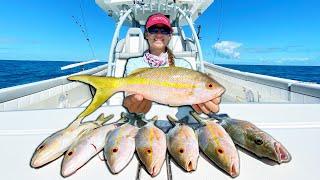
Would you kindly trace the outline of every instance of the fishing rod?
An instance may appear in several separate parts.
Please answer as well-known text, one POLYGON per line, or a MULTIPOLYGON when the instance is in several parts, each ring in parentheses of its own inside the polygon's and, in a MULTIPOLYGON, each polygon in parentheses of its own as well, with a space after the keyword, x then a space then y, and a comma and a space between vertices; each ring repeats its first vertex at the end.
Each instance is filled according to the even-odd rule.
POLYGON ((81 66, 84 71, 84 65, 87 64, 93 63, 98 61, 96 58, 95 51, 93 46, 91 43, 89 36, 88 27, 87 29, 84 13, 84 9, 82 4, 82 0, 79 0, 79 3, 81 15, 81 20, 83 24, 83 26, 80 22, 74 15, 71 16, 75 24, 78 26, 89 46, 92 54, 92 59, 88 61, 77 63, 76 63, 61 67, 61 70, 64 70, 74 68, 80 66, 81 66))
MULTIPOLYGON (((215 44, 219 42, 220 40, 221 35, 222 31, 222 23, 223 7, 223 0, 221 0, 220 3, 219 9, 220 8, 218 20, 218 28, 217 35, 217 39, 215 44)), ((213 65, 216 57, 217 51, 217 50, 218 49, 214 48, 214 54, 213 63, 213 65)))
POLYGON ((75 23, 79 26, 80 30, 84 36, 86 40, 87 41, 91 51, 93 59, 96 59, 95 52, 94 54, 94 49, 92 45, 89 37, 88 32, 80 23, 75 17, 76 16, 72 16, 73 19, 75 23))

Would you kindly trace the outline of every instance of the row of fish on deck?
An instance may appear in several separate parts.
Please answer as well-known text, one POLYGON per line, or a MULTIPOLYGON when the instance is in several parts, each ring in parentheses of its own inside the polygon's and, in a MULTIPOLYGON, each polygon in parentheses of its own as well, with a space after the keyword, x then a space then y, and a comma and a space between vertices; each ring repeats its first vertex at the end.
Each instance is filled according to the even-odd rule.
POLYGON ((177 120, 168 115, 168 121, 159 120, 155 117, 150 120, 146 120, 143 114, 122 113, 121 118, 114 123, 105 124, 108 120, 112 119, 113 115, 106 117, 100 115, 96 121, 82 122, 84 118, 93 112, 116 92, 123 91, 142 95, 149 100, 164 104, 177 106, 203 103, 221 95, 224 91, 223 87, 212 78, 205 74, 184 68, 172 67, 165 68, 146 68, 137 70, 125 78, 100 77, 92 76, 73 76, 68 79, 84 82, 96 87, 96 93, 91 103, 70 125, 46 138, 37 148, 31 160, 31 166, 35 168, 41 167, 53 161, 64 154, 61 173, 65 177, 70 176, 97 154, 103 149, 105 160, 111 172, 115 174, 123 170, 131 160, 135 152, 149 174, 153 177, 159 174, 166 158, 167 150, 176 162, 187 172, 196 170, 199 156, 199 148, 212 161, 231 176, 235 177, 239 175, 240 171, 239 155, 235 145, 236 144, 252 152, 258 156, 268 158, 279 163, 291 161, 291 156, 283 145, 248 121, 234 119, 222 114, 212 114, 206 119, 193 112, 185 118, 177 120), (190 123, 190 119, 195 120, 190 123))
POLYGON ((192 116, 199 122, 197 123, 186 120, 176 120, 168 115, 169 122, 164 120, 159 120, 155 117, 150 120, 145 120, 144 115, 126 114, 122 112, 121 119, 113 123, 103 124, 114 116, 112 115, 105 117, 101 114, 96 121, 85 122, 77 128, 70 126, 51 135, 39 145, 34 154, 31 161, 31 166, 35 168, 41 167, 51 162, 65 154, 62 163, 61 174, 65 177, 72 175, 103 149, 105 160, 111 172, 116 174, 123 170, 131 160, 135 151, 148 173, 152 176, 156 176, 160 171, 165 161, 167 150, 173 158, 184 170, 188 172, 196 170, 199 156, 199 147, 206 156, 222 169, 233 177, 239 176, 240 170, 240 162, 235 143, 260 157, 268 158, 278 163, 288 162, 292 159, 290 155, 283 145, 268 134, 247 121, 232 119, 224 114, 218 115, 212 114, 211 118, 205 119, 191 111, 192 116))

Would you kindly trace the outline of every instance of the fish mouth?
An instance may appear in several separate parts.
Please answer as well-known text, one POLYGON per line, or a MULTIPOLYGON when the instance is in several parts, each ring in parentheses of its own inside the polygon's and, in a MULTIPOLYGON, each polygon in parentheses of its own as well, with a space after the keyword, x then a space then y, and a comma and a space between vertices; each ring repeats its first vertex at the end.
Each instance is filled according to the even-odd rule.
POLYGON ((71 170, 72 169, 66 168, 64 169, 63 167, 61 170, 61 174, 63 177, 67 177, 73 174, 75 172, 71 170))
POLYGON ((153 177, 157 176, 160 172, 161 168, 163 164, 164 163, 159 163, 159 159, 157 160, 156 160, 150 168, 147 168, 148 171, 151 176, 153 177))
POLYGON ((45 158, 42 156, 38 155, 34 155, 31 160, 30 165, 32 168, 39 168, 49 163, 50 162, 51 162, 50 160, 45 158))
POLYGON ((239 174, 239 165, 238 167, 236 163, 232 163, 232 165, 230 167, 229 173, 231 177, 237 177, 239 174))
POLYGON ((189 172, 197 170, 196 169, 196 163, 195 163, 191 161, 189 161, 186 165, 186 171, 189 172))
POLYGON ((40 168, 38 167, 42 166, 42 162, 41 164, 39 160, 36 159, 38 158, 32 158, 31 163, 30 162, 31 167, 36 168, 40 168))
POLYGON ((71 161, 67 161, 65 158, 64 156, 64 158, 61 165, 61 175, 64 177, 68 177, 75 173, 80 167, 77 166, 77 163, 71 161))
POLYGON ((151 171, 149 172, 152 177, 153 177, 157 176, 159 172, 158 171, 156 167, 157 166, 153 166, 151 169, 151 171))
POLYGON ((275 141, 274 146, 276 152, 277 158, 278 163, 285 163, 291 161, 291 156, 288 151, 287 151, 283 145, 278 142, 276 142, 275 141))
POLYGON ((217 93, 215 97, 216 99, 216 97, 220 97, 225 91, 225 88, 222 86, 217 89, 217 93))

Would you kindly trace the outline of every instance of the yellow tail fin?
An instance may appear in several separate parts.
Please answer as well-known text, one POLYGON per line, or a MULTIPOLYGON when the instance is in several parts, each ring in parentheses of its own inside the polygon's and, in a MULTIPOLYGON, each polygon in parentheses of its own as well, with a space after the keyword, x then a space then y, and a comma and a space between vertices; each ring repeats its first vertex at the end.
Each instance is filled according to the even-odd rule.
POLYGON ((96 93, 93 98, 91 102, 84 111, 79 114, 77 118, 77 120, 81 121, 87 116, 94 112, 97 109, 107 100, 116 92, 118 91, 121 84, 120 78, 110 77, 104 77, 85 75, 78 75, 69 77, 68 76, 68 80, 75 81, 79 81, 88 84, 92 86, 96 89, 96 93))

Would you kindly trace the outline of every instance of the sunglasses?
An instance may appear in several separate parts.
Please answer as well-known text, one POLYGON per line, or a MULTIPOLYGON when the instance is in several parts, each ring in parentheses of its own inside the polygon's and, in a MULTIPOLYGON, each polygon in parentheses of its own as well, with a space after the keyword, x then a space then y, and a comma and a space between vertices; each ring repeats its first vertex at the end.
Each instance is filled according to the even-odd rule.
POLYGON ((157 27, 149 27, 151 28, 147 29, 147 32, 153 35, 158 33, 161 32, 159 33, 163 35, 167 35, 171 34, 171 30, 169 28, 157 27))

